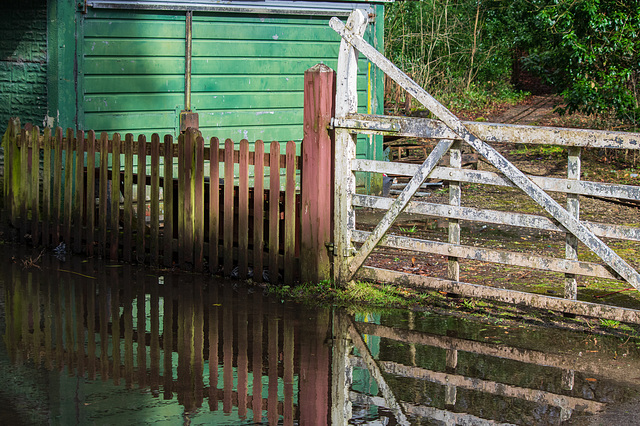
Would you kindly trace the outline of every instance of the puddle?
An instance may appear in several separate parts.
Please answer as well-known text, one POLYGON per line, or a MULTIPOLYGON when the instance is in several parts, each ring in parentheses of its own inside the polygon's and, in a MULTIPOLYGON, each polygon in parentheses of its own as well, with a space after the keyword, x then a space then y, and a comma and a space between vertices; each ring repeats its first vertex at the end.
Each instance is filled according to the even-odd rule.
POLYGON ((261 289, 248 288, 230 280, 204 279, 202 275, 162 272, 71 257, 64 262, 44 254, 36 267, 22 269, 26 254, 12 254, 16 247, 0 246, 0 259, 4 259, 0 265, 0 384, 0 424, 219 424, 378 424, 560 424, 566 421, 582 425, 588 416, 613 410, 619 403, 636 404, 640 389, 640 357, 636 341, 561 330, 481 323, 450 316, 400 311, 351 315, 334 308, 318 309, 284 303, 264 296, 261 289))

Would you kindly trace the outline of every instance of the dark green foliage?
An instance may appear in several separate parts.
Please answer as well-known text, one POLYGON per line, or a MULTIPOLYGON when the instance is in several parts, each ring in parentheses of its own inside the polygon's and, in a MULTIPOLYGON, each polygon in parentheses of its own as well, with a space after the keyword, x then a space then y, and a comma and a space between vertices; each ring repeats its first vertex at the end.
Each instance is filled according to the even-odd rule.
POLYGON ((565 1, 549 1, 547 6, 538 12, 549 34, 548 45, 540 45, 534 58, 539 67, 555 71, 549 74, 549 79, 565 98, 569 112, 578 110, 587 113, 615 114, 619 118, 638 123, 640 111, 638 107, 638 79, 640 71, 638 52, 640 41, 637 36, 640 25, 640 6, 638 1, 604 0, 565 1))
POLYGON ((508 82, 514 73, 516 77, 521 67, 530 73, 539 77, 564 97, 566 105, 560 112, 578 111, 621 119, 634 123, 640 122, 638 83, 640 69, 638 32, 640 27, 640 1, 602 0, 422 0, 418 1, 397 1, 386 8, 386 50, 391 59, 431 91, 438 94, 463 94, 474 85, 482 87, 488 82, 508 82))

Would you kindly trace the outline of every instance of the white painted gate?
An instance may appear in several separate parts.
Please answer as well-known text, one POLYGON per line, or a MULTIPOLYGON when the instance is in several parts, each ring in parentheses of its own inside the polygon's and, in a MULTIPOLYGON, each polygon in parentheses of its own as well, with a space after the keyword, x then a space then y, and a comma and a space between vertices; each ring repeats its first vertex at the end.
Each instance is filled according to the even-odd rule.
POLYGON ((339 55, 336 90, 335 139, 334 280, 343 284, 355 278, 392 282, 454 293, 467 297, 477 297, 629 322, 640 323, 640 311, 578 301, 575 275, 588 275, 623 280, 640 290, 640 274, 600 239, 606 237, 640 241, 640 232, 638 228, 590 223, 578 219, 580 194, 623 198, 640 201, 640 187, 629 185, 612 185, 580 181, 580 147, 604 147, 639 150, 640 136, 632 133, 561 129, 462 122, 362 38, 368 18, 360 11, 353 11, 346 25, 336 18, 331 19, 330 26, 343 37, 339 55), (481 221, 565 232, 567 236, 565 260, 471 248, 460 244, 460 219, 481 221), (565 274, 565 298, 552 297, 460 282, 458 258, 464 258, 532 267, 565 274), (356 74, 358 53, 363 54, 440 120, 357 114, 356 74), (485 141, 508 141, 518 143, 534 143, 540 140, 569 147, 568 179, 533 178, 524 174, 485 141), (355 159, 356 133, 381 134, 433 138, 441 140, 421 166, 355 159), (547 212, 552 218, 514 213, 478 211, 460 206, 460 181, 467 181, 518 187, 547 212), (376 245, 440 254, 449 257, 449 279, 421 276, 362 266, 376 245), (449 218, 449 242, 444 243, 391 235, 386 233, 403 210, 427 215, 436 213, 449 218), (355 171, 411 175, 411 181, 395 200, 355 193, 355 171), (445 206, 412 201, 413 196, 427 177, 450 180, 450 204, 445 206), (460 145, 463 140, 499 170, 500 174, 462 171, 460 145), (372 232, 356 230, 355 206, 383 209, 387 212, 372 232), (604 265, 577 260, 578 239, 603 261, 604 265), (567 192, 568 207, 564 208, 545 191, 567 192), (446 152, 450 153, 450 168, 435 167, 446 152), (362 243, 357 250, 352 243, 362 243))

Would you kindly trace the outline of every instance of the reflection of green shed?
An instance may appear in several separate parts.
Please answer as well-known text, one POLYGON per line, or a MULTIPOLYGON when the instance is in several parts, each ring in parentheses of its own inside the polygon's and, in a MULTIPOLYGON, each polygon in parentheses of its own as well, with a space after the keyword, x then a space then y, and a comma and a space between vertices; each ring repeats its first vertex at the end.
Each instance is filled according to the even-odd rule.
MULTIPOLYGON (((340 38, 327 24, 332 15, 345 20, 353 8, 365 9, 372 19, 365 37, 382 51, 383 44, 383 3, 390 0, 362 1, 215 1, 211 0, 145 1, 116 0, 56 1, 31 0, 29 4, 47 13, 46 33, 46 78, 34 84, 47 94, 47 104, 40 117, 20 117, 54 125, 107 132, 176 134, 179 130, 179 112, 185 108, 185 60, 186 14, 192 10, 192 32, 191 109, 199 114, 200 128, 205 136, 234 139, 297 140, 302 139, 303 72, 320 61, 335 69, 340 38)), ((382 113, 383 74, 362 58, 359 102, 362 112, 382 113)), ((381 156, 381 139, 361 140, 359 155, 372 158, 381 156)), ((3 123, 10 116, 22 116, 18 102, 8 111, 1 111, 3 123)), ((2 29, 10 29, 9 16, 0 19, 2 29)), ((33 23, 44 20, 45 13, 33 14, 33 23)), ((25 7, 15 3, 14 9, 25 7)))

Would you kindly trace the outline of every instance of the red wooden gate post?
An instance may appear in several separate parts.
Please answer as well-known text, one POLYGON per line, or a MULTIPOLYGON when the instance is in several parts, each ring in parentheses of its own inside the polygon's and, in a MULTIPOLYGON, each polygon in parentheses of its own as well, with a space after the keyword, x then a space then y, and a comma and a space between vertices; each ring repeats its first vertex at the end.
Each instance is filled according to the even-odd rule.
POLYGON ((335 71, 322 64, 318 64, 305 72, 304 79, 304 137, 302 145, 301 200, 301 282, 317 282, 331 278, 331 261, 326 245, 331 241, 333 206, 333 142, 329 128, 334 111, 335 85, 335 71))

